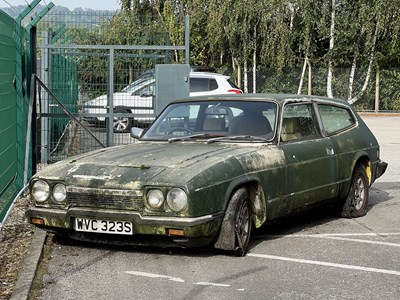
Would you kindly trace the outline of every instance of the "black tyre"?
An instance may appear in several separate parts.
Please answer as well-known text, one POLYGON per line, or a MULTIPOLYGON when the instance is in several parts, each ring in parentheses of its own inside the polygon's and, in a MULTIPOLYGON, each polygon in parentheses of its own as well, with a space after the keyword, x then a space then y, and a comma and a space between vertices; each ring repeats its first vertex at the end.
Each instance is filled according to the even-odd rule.
MULTIPOLYGON (((114 132, 128 132, 131 128, 132 119, 128 117, 121 117, 117 116, 113 118, 113 126, 114 132)), ((117 109, 113 112, 118 113, 131 113, 131 112, 125 109, 117 109)))
POLYGON ((236 237, 235 246, 236 244, 235 255, 242 256, 246 254, 248 246, 250 239, 252 224, 251 203, 246 191, 245 195, 241 195, 236 209, 235 222, 235 233, 236 237))
POLYGON ((215 244, 214 245, 216 248, 233 251, 233 254, 237 256, 242 256, 246 254, 250 239, 252 224, 252 210, 251 201, 247 189, 243 188, 239 188, 232 196, 228 205, 220 231, 219 235, 215 244))
POLYGON ((364 166, 360 164, 356 166, 353 174, 350 188, 347 196, 342 207, 340 215, 343 217, 352 218, 360 217, 366 215, 368 209, 369 187, 369 181, 367 176, 366 171, 364 166))

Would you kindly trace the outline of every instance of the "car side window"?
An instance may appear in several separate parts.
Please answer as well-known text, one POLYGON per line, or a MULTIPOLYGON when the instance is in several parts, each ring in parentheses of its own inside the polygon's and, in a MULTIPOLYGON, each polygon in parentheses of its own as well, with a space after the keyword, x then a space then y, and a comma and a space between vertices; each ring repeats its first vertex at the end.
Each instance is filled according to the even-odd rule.
POLYGON ((155 93, 155 82, 154 82, 152 83, 151 83, 134 92, 133 95, 143 97, 149 97, 154 95, 155 93))
POLYGON ((339 107, 331 105, 322 105, 318 105, 321 118, 324 127, 328 135, 332 134, 350 127, 355 124, 355 120, 351 112, 347 109, 343 107, 339 107))
POLYGON ((281 137, 281 142, 288 142, 304 140, 312 139, 321 137, 318 125, 311 102, 306 104, 291 104, 285 105, 283 112, 282 118, 281 137))
POLYGON ((199 92, 210 91, 214 90, 218 88, 218 85, 215 79, 203 78, 190 78, 190 92, 199 92))

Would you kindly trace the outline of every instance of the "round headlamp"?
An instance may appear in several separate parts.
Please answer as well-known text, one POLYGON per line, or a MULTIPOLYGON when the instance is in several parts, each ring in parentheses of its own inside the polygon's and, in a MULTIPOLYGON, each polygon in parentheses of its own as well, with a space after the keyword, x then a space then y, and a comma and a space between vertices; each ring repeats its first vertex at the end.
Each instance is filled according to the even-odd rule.
POLYGON ((33 183, 31 190, 31 194, 34 200, 37 202, 41 203, 47 200, 49 196, 50 192, 50 187, 47 182, 46 182, 42 180, 39 180, 33 183))
POLYGON ((52 194, 53 198, 56 202, 63 202, 66 198, 66 186, 63 184, 59 183, 54 186, 52 194))
POLYGON ((147 201, 149 206, 154 209, 160 208, 164 202, 164 196, 161 190, 155 189, 151 190, 147 193, 147 201))
POLYGON ((168 192, 167 197, 167 201, 168 205, 173 211, 177 212, 181 211, 186 208, 187 204, 187 195, 184 190, 183 190, 179 188, 173 188, 168 192))

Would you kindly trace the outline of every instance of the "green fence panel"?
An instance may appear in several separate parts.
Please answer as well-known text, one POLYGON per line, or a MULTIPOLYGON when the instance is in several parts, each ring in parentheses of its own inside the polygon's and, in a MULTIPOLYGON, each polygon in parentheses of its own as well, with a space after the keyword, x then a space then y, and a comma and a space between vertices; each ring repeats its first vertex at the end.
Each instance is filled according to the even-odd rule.
MULTIPOLYGON (((78 95, 77 63, 71 58, 61 53, 59 54, 52 55, 51 64, 52 62, 51 71, 51 87, 54 94, 71 113, 77 113, 78 95)), ((65 117, 57 118, 53 118, 51 126, 52 130, 53 138, 57 140, 63 133, 69 121, 69 119, 65 117)), ((50 113, 56 113, 65 114, 61 107, 55 106, 50 107, 50 113)))
POLYGON ((15 83, 16 83, 16 53, 14 35, 16 24, 14 20, 2 11, 0 11, 0 105, 0 223, 2 222, 18 190, 15 180, 17 176, 18 160, 17 147, 18 143, 17 136, 17 95, 15 83))

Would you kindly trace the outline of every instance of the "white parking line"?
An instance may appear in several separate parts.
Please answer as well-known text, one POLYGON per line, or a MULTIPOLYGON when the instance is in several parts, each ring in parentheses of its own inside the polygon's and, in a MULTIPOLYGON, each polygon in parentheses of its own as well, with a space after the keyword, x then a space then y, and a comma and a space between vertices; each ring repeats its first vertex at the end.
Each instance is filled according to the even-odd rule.
POLYGON ((357 270, 369 272, 380 273, 393 275, 400 276, 400 271, 391 270, 374 268, 365 267, 350 265, 334 263, 319 261, 312 260, 298 259, 287 257, 278 256, 261 254, 253 253, 248 253, 247 256, 274 260, 278 260, 298 263, 315 265, 331 267, 340 268, 344 269, 357 270))
POLYGON ((193 284, 198 285, 211 286, 224 287, 230 287, 230 285, 226 284, 222 284, 207 282, 197 282, 193 284))
POLYGON ((382 232, 384 233, 379 232, 377 233, 371 232, 367 232, 369 233, 330 233, 322 234, 324 233, 318 234, 295 234, 292 236, 321 236, 325 237, 334 236, 386 236, 400 236, 400 232, 392 232, 388 233, 382 232))
POLYGON ((362 243, 366 243, 371 244, 388 246, 395 247, 400 247, 400 243, 394 243, 378 241, 364 240, 362 239, 348 238, 345 237, 354 237, 361 236, 384 237, 400 235, 400 233, 361 233, 359 234, 292 234, 294 235, 271 236, 269 237, 278 238, 317 238, 337 240, 348 241, 362 243))
MULTIPOLYGON (((180 278, 160 274, 143 272, 137 271, 126 271, 125 273, 132 275, 150 278, 159 279, 166 279, 172 281, 184 283, 186 281, 180 278)), ((228 284, 226 284, 208 282, 194 282, 193 285, 211 286, 215 287, 219 287, 228 288, 232 286, 228 284)), ((240 288, 236 290, 239 291, 245 291, 245 289, 241 288, 240 288)))
POLYGON ((184 280, 180 278, 163 275, 159 274, 142 272, 134 271, 126 271, 127 274, 151 278, 159 278, 166 279, 171 281, 180 282, 185 282, 184 280))

